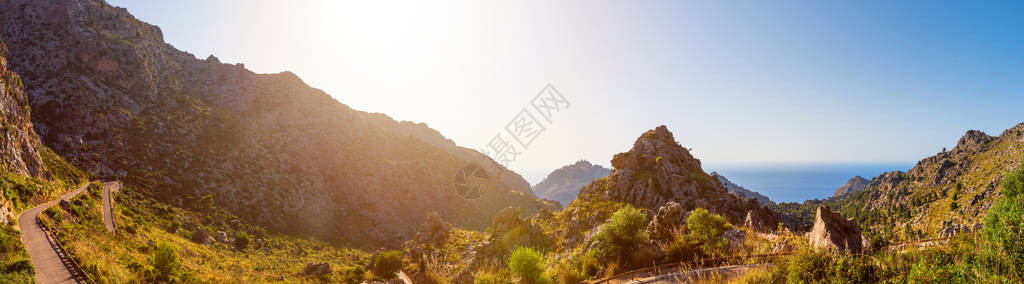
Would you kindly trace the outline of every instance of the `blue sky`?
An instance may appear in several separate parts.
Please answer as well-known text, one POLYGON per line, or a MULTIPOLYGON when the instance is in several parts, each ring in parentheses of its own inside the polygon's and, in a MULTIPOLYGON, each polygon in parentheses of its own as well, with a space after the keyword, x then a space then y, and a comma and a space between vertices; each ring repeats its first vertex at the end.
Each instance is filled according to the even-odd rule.
POLYGON ((664 123, 708 165, 834 162, 891 162, 909 164, 953 145, 967 129, 979 129, 994 135, 1024 120, 1024 19, 1020 2, 868 1, 480 1, 411 2, 377 1, 185 1, 111 1, 143 20, 161 27, 168 42, 203 59, 212 53, 225 62, 240 62, 258 73, 295 72, 312 86, 326 91, 342 102, 360 110, 385 113, 396 119, 424 122, 466 147, 483 148, 548 82, 558 88, 572 104, 510 166, 535 182, 550 170, 583 158, 608 166, 612 154, 628 150, 642 132, 664 123))

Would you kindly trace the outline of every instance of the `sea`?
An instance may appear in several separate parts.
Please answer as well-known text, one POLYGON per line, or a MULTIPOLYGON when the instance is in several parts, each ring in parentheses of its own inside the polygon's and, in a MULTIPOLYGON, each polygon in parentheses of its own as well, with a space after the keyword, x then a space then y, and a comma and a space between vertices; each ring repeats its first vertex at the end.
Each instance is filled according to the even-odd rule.
POLYGON ((742 187, 761 193, 776 202, 801 202, 811 199, 822 199, 831 197, 836 189, 846 184, 849 179, 858 175, 869 180, 883 173, 897 170, 906 171, 913 167, 915 163, 786 163, 782 164, 728 164, 722 165, 706 164, 702 167, 709 173, 715 171, 742 187))

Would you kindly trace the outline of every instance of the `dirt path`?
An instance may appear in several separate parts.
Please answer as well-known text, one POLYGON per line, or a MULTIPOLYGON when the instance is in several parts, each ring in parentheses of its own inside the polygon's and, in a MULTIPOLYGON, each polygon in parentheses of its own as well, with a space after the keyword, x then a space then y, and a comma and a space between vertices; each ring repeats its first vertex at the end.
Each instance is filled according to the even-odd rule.
MULTIPOLYGON (((46 209, 56 204, 60 199, 57 199, 24 211, 18 217, 22 240, 33 264, 36 272, 35 278, 37 283, 47 284, 52 283, 86 283, 83 275, 78 275, 72 267, 72 265, 57 247, 56 241, 44 232, 37 220, 38 215, 46 209)), ((70 199, 83 191, 88 187, 88 182, 76 190, 61 197, 62 199, 70 199)))
POLYGON ((121 184, 118 182, 105 182, 103 192, 103 204, 102 208, 103 221, 106 228, 108 232, 114 232, 116 228, 112 218, 112 208, 111 193, 112 187, 115 192, 120 190, 121 184))

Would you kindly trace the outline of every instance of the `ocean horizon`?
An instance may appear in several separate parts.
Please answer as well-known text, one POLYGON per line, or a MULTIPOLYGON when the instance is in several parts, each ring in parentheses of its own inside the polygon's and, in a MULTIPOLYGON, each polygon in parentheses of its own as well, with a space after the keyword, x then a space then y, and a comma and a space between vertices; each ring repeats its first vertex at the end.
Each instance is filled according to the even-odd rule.
POLYGON ((768 197, 775 202, 802 202, 806 200, 827 198, 832 196, 836 189, 846 184, 849 179, 855 176, 860 176, 869 180, 886 172, 897 171, 906 171, 913 167, 915 163, 881 162, 877 163, 799 163, 704 165, 704 170, 709 173, 717 172, 737 184, 750 190, 758 192, 768 197))

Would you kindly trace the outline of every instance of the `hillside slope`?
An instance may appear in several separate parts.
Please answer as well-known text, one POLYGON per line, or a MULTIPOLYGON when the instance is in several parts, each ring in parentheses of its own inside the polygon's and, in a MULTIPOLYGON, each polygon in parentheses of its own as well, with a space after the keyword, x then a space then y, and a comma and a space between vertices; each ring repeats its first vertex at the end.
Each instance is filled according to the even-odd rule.
POLYGON ((748 198, 752 198, 756 199, 759 203, 764 204, 768 204, 772 202, 768 197, 763 195, 759 193, 745 188, 739 185, 734 183, 724 176, 723 176, 716 172, 712 172, 710 175, 715 178, 719 180, 727 189, 731 193, 739 197, 744 199, 748 198))
POLYGON ((457 170, 469 164, 487 165, 490 160, 474 151, 459 147, 425 125, 395 121, 385 115, 354 110, 306 84, 292 73, 256 74, 239 65, 223 64, 213 55, 203 61, 164 42, 159 28, 140 21, 124 10, 98 0, 46 1, 0 1, 0 33, 12 48, 10 64, 31 87, 26 92, 35 114, 32 118, 44 142, 77 165, 103 178, 125 180, 129 185, 154 191, 159 198, 187 208, 203 195, 212 194, 217 205, 276 229, 344 240, 393 243, 409 238, 428 212, 435 211, 456 225, 483 229, 495 213, 509 205, 529 211, 558 206, 543 203, 533 196, 527 183, 512 172, 502 177, 505 183, 494 183, 482 198, 469 200, 457 195, 451 183, 457 170))
POLYGON ((864 189, 869 185, 870 181, 860 176, 855 176, 849 180, 846 184, 836 189, 834 193, 833 197, 838 197, 850 193, 860 191, 864 189))
POLYGON ((532 188, 536 195, 542 198, 558 201, 563 205, 566 205, 574 199, 575 199, 580 189, 594 180, 608 175, 610 170, 599 165, 594 165, 587 161, 582 160, 573 164, 564 166, 552 172, 539 183, 532 188))
POLYGON ((981 222, 987 210, 999 196, 998 187, 1004 175, 1021 164, 1024 159, 1024 122, 994 137, 977 130, 968 131, 951 150, 923 159, 907 172, 896 171, 883 174, 873 179, 864 190, 824 200, 813 200, 799 204, 793 203, 781 204, 776 209, 797 220, 805 229, 813 219, 813 208, 824 203, 838 209, 844 216, 855 217, 862 226, 873 233, 910 239, 939 236, 948 231, 966 230, 981 222))

